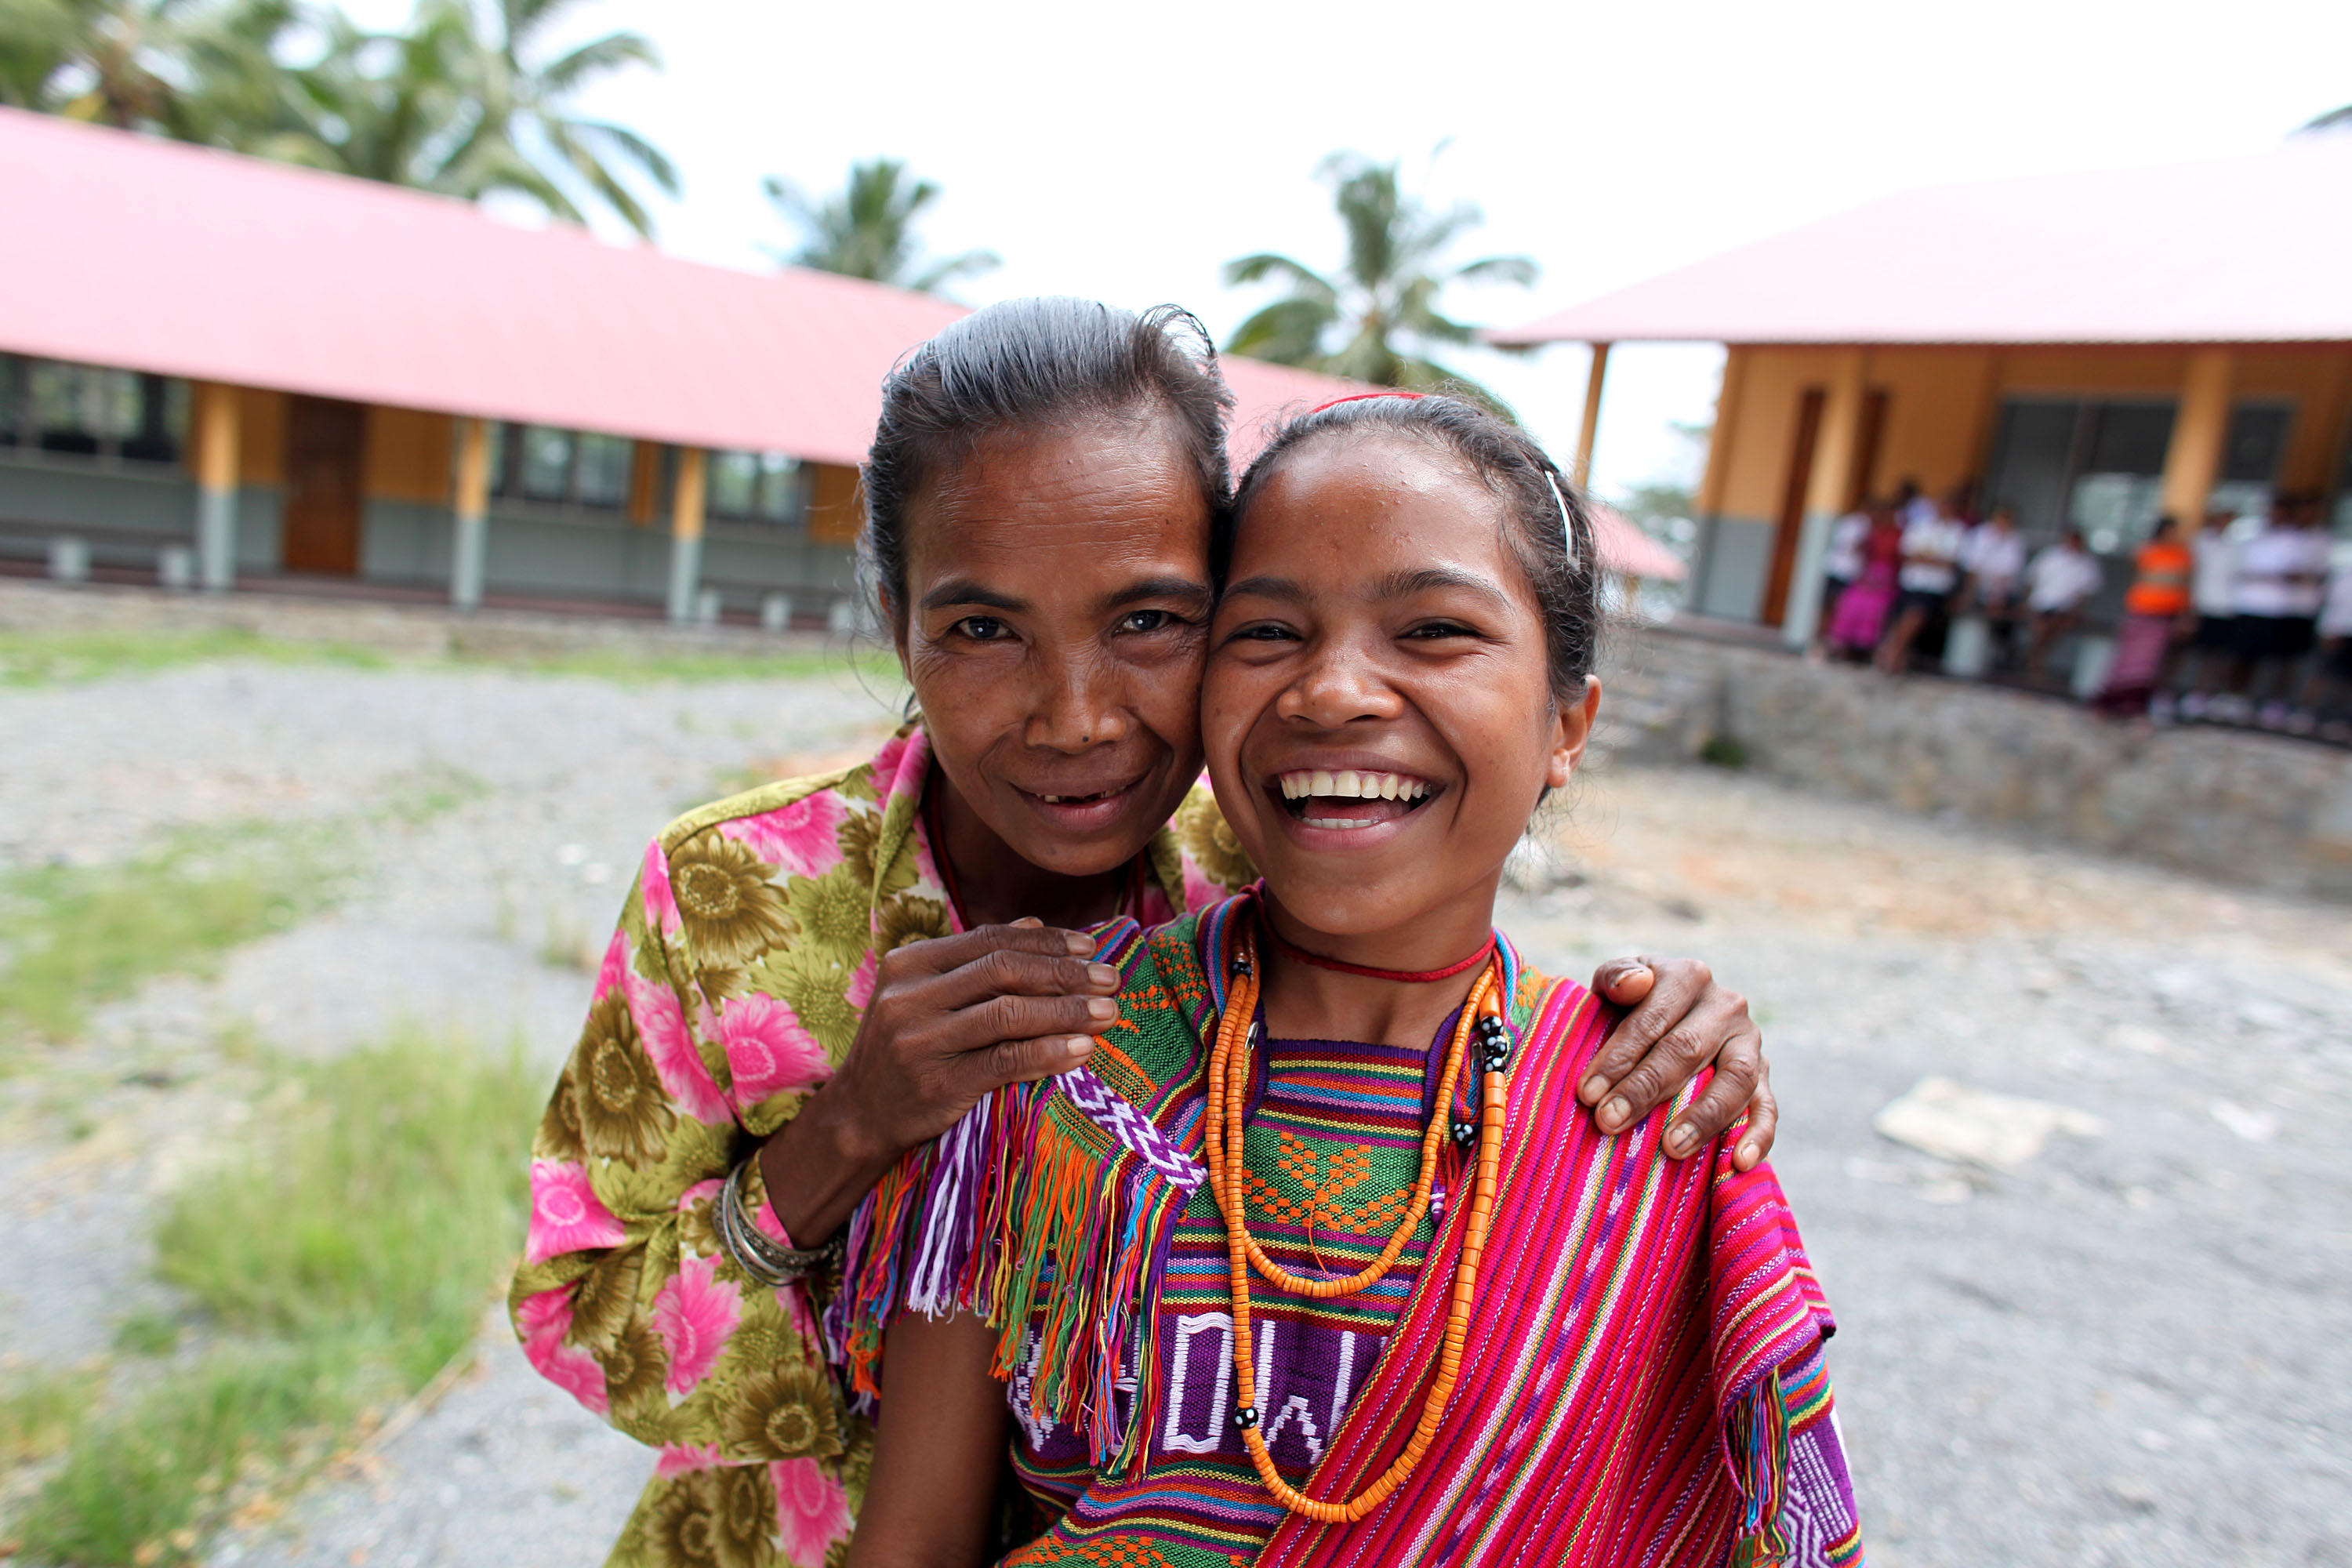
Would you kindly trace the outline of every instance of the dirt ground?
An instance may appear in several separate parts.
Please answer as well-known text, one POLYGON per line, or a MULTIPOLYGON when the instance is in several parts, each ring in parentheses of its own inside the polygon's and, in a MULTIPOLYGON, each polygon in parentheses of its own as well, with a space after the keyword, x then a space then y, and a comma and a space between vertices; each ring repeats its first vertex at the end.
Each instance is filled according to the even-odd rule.
MULTIPOLYGON (((1895 1565, 2352 1563, 2352 1197, 2335 1134, 2352 1109, 2352 910, 2229 893, 2182 877, 1785 791, 1717 770, 1610 772, 1604 765, 1545 827, 1546 854, 1502 920, 1544 967, 1580 974, 1616 952, 1696 953, 1753 999, 1786 1115, 1777 1161, 1842 1323, 1832 1361, 1873 1557, 1895 1565), (1875 1132, 1877 1112, 1928 1076, 2090 1113, 2100 1134, 2059 1133, 2013 1173, 1933 1158, 1875 1132)), ((0 1346, 16 1364, 108 1355, 113 1321, 150 1300, 144 1215, 222 1113, 212 1079, 226 1030, 313 1052, 415 1026, 523 1044, 551 1078, 589 992, 573 955, 607 926, 648 836, 747 767, 842 756, 882 731, 887 708, 855 680, 627 684, 474 669, 209 666, 0 693, 0 866, 120 858, 176 825, 306 816, 338 824, 360 867, 357 891, 330 913, 235 952, 215 980, 163 979, 96 1016, 89 1037, 0 1087, 0 1346), (429 820, 360 809, 457 774, 471 783, 429 820)), ((469 1375, 358 1468, 216 1543, 215 1563, 562 1565, 599 1563, 652 1458, 537 1381, 495 1323, 469 1375)))

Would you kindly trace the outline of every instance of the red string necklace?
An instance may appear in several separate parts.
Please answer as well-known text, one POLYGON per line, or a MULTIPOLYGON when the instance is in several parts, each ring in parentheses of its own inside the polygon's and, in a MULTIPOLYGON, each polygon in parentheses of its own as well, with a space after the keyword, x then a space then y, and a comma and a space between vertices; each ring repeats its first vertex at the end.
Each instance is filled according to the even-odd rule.
POLYGON ((1356 964, 1310 952, 1291 943, 1274 930, 1270 921, 1260 921, 1276 948, 1287 958, 1315 967, 1377 980, 1405 983, 1432 983, 1454 977, 1487 960, 1495 950, 1495 937, 1490 933, 1485 944, 1467 957, 1440 969, 1418 972, 1396 971, 1356 964))

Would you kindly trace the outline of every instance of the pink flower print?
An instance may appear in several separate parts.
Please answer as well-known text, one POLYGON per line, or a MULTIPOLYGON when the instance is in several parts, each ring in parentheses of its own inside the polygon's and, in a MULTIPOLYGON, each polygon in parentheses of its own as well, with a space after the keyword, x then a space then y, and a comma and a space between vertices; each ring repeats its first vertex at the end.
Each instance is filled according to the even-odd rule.
POLYGON ((570 1287, 559 1287, 527 1297, 517 1310, 518 1330, 526 1346, 542 1341, 561 1341, 570 1332, 573 1316, 570 1287))
POLYGON ((719 1009, 716 1035, 729 1059, 736 1106, 746 1110, 777 1092, 812 1089, 830 1077, 830 1065, 822 1047, 802 1024, 789 1005, 768 995, 753 994, 726 1001, 719 1009))
POLYGON ((818 1568, 832 1543, 848 1537, 854 1525, 845 1489, 814 1459, 793 1458, 771 1464, 772 1481, 775 1489, 783 1557, 795 1568, 818 1568))
POLYGON ((1211 881, 1189 858, 1181 862, 1183 893, 1188 912, 1203 910, 1230 895, 1226 889, 1211 881))
POLYGON ((830 790, 818 792, 776 810, 720 824, 719 833, 742 844, 763 862, 776 865, 782 873, 815 877, 841 862, 843 856, 837 836, 837 828, 849 811, 830 790))
MULTIPOLYGON (((820 1352, 824 1345, 817 1324, 809 1310, 803 1287, 789 1285, 775 1289, 775 1294, 802 1344, 820 1352)), ((772 1227, 785 1246, 790 1246, 789 1240, 782 1237, 781 1226, 770 1218, 763 1229, 772 1227)), ((761 1215, 767 1217, 763 1205, 761 1215)))
POLYGON ((597 976, 592 1000, 600 1001, 615 986, 623 984, 627 973, 627 947, 625 934, 616 929, 604 954, 597 976))
POLYGON ((660 1448, 656 1471, 656 1479, 668 1479, 686 1473, 714 1468, 725 1463, 718 1444, 699 1445, 666 1445, 660 1448))
POLYGON ((688 1394, 709 1372, 740 1319, 740 1285, 716 1280, 717 1258, 685 1258, 677 1272, 656 1292, 650 1323, 667 1352, 669 1368, 665 1386, 670 1394, 688 1394))
POLYGON ((609 1408, 609 1396, 603 1367, 586 1350, 562 1344, 558 1339, 524 1342, 525 1355, 534 1369, 595 1415, 604 1415, 609 1408))
POLYGON ((534 1265, 564 1253, 620 1245, 626 1239, 623 1226, 594 1194, 585 1166, 578 1163, 535 1160, 530 1166, 531 1213, 527 1229, 526 1260, 534 1265))
POLYGON ((698 1204, 714 1198, 723 1186, 722 1180, 714 1178, 693 1184, 682 1194, 677 1205, 677 1212, 683 1214, 688 1212, 698 1204))
POLYGON ((929 750, 927 732, 919 726, 907 735, 895 736, 881 747, 871 764, 870 777, 879 797, 877 805, 885 808, 893 797, 905 791, 919 790, 928 767, 929 750))
POLYGON ((862 1013, 870 1002, 877 978, 878 956, 872 947, 868 946, 845 988, 845 998, 852 1007, 862 1013))
POLYGON ((672 1102, 699 1121, 714 1125, 730 1121, 730 1112, 696 1047, 677 994, 667 985, 631 975, 625 979, 631 1010, 642 1041, 664 1089, 672 1102))
POLYGON ((681 919, 670 885, 667 858, 662 844, 657 839, 648 846, 641 871, 640 885, 645 918, 666 935, 675 935, 681 929, 681 919))

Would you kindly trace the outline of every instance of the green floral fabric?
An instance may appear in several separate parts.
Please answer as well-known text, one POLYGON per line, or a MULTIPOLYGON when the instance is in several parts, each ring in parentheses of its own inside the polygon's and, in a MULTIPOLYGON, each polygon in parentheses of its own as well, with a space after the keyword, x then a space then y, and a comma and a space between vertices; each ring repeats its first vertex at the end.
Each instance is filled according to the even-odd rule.
MULTIPOLYGON (((587 1018, 534 1138, 527 1250, 510 1295, 511 1318, 532 1365, 617 1427, 660 1449, 656 1472, 608 1562, 625 1568, 809 1568, 842 1562, 871 1460, 871 1429, 848 1406, 825 1362, 814 1289, 762 1288, 743 1275, 719 1245, 711 1208, 722 1184, 844 1059, 871 992, 879 953, 956 929, 957 920, 922 826, 920 803, 930 763, 928 736, 911 724, 856 769, 765 786, 687 814, 652 843, 601 967, 587 1018)), ((1148 926, 1217 900, 1255 875, 1205 789, 1198 789, 1147 852, 1152 874, 1137 916, 1148 926)), ((754 1162, 745 1172, 746 1208, 780 1240, 754 1162)))

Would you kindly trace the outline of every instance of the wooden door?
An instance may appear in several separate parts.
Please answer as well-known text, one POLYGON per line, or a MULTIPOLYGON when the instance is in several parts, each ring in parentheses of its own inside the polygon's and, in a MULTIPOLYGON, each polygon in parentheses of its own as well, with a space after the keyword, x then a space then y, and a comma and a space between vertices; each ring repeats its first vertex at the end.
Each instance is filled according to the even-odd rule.
POLYGON ((1802 393, 1782 503, 1777 524, 1761 617, 1764 624, 1779 627, 1783 622, 1801 531, 1818 438, 1826 399, 1825 388, 1812 386, 1802 393))
POLYGON ((362 462, 366 409, 361 404, 298 395, 289 399, 285 500, 282 525, 282 566, 285 571, 355 576, 359 567, 362 462))

